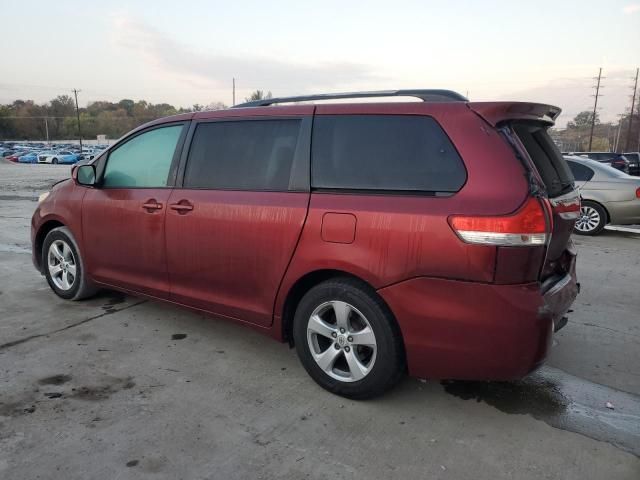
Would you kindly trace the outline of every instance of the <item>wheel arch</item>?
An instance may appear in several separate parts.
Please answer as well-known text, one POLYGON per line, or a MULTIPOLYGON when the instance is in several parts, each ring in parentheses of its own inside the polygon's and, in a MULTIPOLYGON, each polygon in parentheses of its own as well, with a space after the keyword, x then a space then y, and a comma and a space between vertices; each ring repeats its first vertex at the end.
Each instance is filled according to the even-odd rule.
POLYGON ((52 219, 45 222, 41 225, 35 237, 33 247, 36 253, 35 258, 39 271, 41 272, 43 271, 42 258, 42 251, 44 240, 49 232, 54 229, 60 227, 67 226, 59 220, 52 219))
POLYGON ((391 309, 384 299, 379 295, 374 287, 368 282, 362 278, 352 273, 343 270, 335 269, 321 269, 308 272, 296 280, 288 291, 282 309, 281 332, 281 338, 292 347, 294 346, 293 331, 293 322, 297 306, 304 295, 315 286, 325 281, 336 278, 346 278, 354 280, 360 283, 372 293, 378 297, 395 323, 402 337, 400 326, 391 309))

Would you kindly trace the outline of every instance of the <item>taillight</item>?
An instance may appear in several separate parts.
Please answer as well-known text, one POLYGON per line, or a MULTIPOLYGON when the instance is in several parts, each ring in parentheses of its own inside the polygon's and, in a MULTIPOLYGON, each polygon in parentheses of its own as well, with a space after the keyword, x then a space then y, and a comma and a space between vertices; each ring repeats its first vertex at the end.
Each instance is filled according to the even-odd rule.
POLYGON ((527 246, 544 245, 547 240, 547 219, 542 205, 538 199, 530 197, 520 209, 512 214, 504 216, 468 216, 454 215, 449 218, 450 225, 460 238, 467 243, 476 244, 504 246, 527 246))
POLYGON ((639 198, 640 198, 640 186, 637 190, 636 188, 636 197, 639 198))

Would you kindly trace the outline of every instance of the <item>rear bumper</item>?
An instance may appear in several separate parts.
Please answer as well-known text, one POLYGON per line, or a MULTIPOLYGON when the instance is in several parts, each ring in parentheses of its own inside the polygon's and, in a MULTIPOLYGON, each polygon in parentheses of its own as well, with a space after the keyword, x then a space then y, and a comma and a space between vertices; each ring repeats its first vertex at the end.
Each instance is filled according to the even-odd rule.
POLYGON ((579 290, 574 267, 558 288, 552 287, 543 294, 539 283, 512 285, 497 285, 429 278, 416 278, 378 290, 396 316, 403 335, 410 375, 423 378, 473 380, 509 380, 523 377, 535 369, 545 360, 555 326, 560 326, 579 290))

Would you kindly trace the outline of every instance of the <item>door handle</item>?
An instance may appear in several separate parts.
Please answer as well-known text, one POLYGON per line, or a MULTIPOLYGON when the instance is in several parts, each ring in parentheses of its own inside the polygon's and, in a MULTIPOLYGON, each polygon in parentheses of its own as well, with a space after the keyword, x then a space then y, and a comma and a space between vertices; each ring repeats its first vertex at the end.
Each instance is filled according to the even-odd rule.
POLYGON ((143 209, 147 210, 148 213, 152 213, 157 210, 161 210, 163 207, 163 205, 155 200, 156 199, 149 199, 142 205, 143 209))
POLYGON ((181 215, 185 214, 194 209, 194 207, 191 203, 186 200, 181 200, 177 203, 169 205, 171 209, 176 211, 181 215))

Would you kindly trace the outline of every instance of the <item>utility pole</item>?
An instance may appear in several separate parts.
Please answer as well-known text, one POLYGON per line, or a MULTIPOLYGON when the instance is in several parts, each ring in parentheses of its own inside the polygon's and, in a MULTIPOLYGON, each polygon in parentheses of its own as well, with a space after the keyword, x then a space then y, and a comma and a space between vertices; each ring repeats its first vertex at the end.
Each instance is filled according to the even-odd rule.
POLYGON ((631 134, 635 104, 635 102, 638 80, 638 75, 640 68, 636 69, 635 81, 633 89, 632 101, 629 119, 629 123, 627 132, 627 136, 625 146, 625 151, 629 151, 630 146, 631 134))
POLYGON ((601 77, 602 69, 600 67, 599 72, 597 79, 594 107, 592 116, 590 133, 588 151, 591 151, 592 147, 592 142, 595 123, 596 115, 597 105, 599 94, 601 79, 605 77, 601 77))
POLYGON ((45 123, 46 139, 46 143, 49 144, 49 138, 48 123, 48 119, 45 115, 44 119, 45 123))
POLYGON ((80 120, 78 103, 78 99, 77 95, 80 91, 81 90, 74 89, 72 90, 75 96, 75 100, 76 112, 77 120, 78 132, 80 144, 80 149, 82 153, 82 140, 81 127, 80 120))
POLYGON ((614 152, 617 152, 619 144, 621 130, 622 124, 622 119, 624 116, 624 114, 618 114, 618 123, 617 132, 614 144, 614 152))
POLYGON ((235 82, 235 77, 234 79, 233 77, 232 82, 233 88, 232 86, 233 93, 232 102, 232 106, 235 106, 236 102, 236 94, 235 96, 236 91, 235 82))

